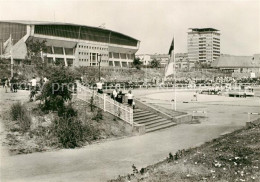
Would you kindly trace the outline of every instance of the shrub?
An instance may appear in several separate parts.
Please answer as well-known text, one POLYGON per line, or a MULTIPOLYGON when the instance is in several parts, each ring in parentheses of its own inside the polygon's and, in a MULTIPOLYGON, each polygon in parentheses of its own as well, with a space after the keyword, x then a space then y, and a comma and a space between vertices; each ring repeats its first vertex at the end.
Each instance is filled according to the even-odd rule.
POLYGON ((92 119, 97 121, 98 122, 101 120, 103 120, 103 113, 102 109, 99 108, 95 113, 94 117, 92 119))
POLYGON ((54 120, 53 127, 53 134, 58 138, 60 145, 61 143, 63 147, 68 148, 74 148, 80 146, 80 142, 84 142, 84 127, 81 121, 78 119, 74 117, 59 117, 54 120))
POLYGON ((26 112, 22 114, 18 121, 20 127, 22 132, 25 132, 29 130, 31 126, 32 122, 32 120, 30 114, 27 112, 26 112))
POLYGON ((65 117, 70 118, 68 117, 73 117, 77 116, 77 111, 73 108, 71 104, 68 104, 70 105, 64 107, 60 107, 58 110, 58 116, 61 117, 65 117))
POLYGON ((63 69, 57 68, 53 68, 53 71, 49 77, 49 81, 45 84, 42 90, 41 95, 37 98, 43 101, 43 108, 46 110, 51 110, 56 111, 60 108, 64 107, 64 103, 72 98, 72 86, 75 82, 75 74, 68 69, 64 68, 63 69))
POLYGON ((23 113, 25 112, 25 108, 20 102, 16 102, 18 103, 12 104, 11 108, 10 113, 12 120, 17 121, 18 119, 22 114, 23 113))
POLYGON ((32 121, 31 117, 25 106, 23 105, 19 102, 14 104, 11 106, 11 110, 10 113, 12 120, 18 121, 19 126, 22 132, 25 132, 29 130, 31 125, 32 121))

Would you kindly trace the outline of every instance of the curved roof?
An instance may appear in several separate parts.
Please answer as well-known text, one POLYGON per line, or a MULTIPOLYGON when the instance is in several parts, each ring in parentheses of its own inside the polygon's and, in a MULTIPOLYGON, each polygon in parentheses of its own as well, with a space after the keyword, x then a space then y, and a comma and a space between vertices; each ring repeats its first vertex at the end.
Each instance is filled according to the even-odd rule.
POLYGON ((96 27, 83 25, 68 23, 57 22, 37 21, 14 20, 10 21, 0 21, 0 22, 11 23, 27 25, 35 25, 35 33, 40 34, 56 36, 71 38, 74 38, 86 40, 97 39, 93 41, 95 41, 111 43, 118 43, 124 45, 136 46, 139 40, 136 39, 127 35, 114 31, 107 29, 96 27))

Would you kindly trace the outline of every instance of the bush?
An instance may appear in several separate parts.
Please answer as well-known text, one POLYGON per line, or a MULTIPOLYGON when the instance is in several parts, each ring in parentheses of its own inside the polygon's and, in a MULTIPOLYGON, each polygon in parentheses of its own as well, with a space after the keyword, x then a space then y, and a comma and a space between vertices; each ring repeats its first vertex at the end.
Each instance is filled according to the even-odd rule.
POLYGON ((25 108, 20 102, 16 102, 18 103, 13 104, 11 107, 10 113, 12 120, 17 121, 22 114, 23 113, 24 113, 26 109, 25 108))
POLYGON ((101 120, 103 120, 103 113, 102 109, 99 108, 95 113, 94 117, 92 119, 97 121, 98 122, 101 120))
POLYGON ((60 107, 58 110, 58 116, 61 117, 65 117, 70 118, 68 117, 73 117, 77 116, 77 111, 73 108, 71 104, 68 104, 70 105, 64 107, 60 107))
POLYGON ((65 102, 72 99, 72 85, 75 84, 75 75, 73 72, 66 68, 61 69, 59 68, 53 68, 53 72, 52 73, 49 77, 49 81, 45 84, 42 90, 41 94, 38 98, 38 99, 43 101, 43 109, 56 111, 60 108, 64 107, 65 102))
POLYGON ((60 145, 61 143, 63 147, 68 148, 73 148, 77 147, 81 145, 81 143, 85 141, 84 132, 84 127, 82 122, 78 119, 74 117, 59 117, 54 120, 53 127, 53 134, 58 138, 60 145))
POLYGON ((26 107, 19 102, 14 104, 11 107, 10 115, 11 115, 12 120, 18 121, 19 126, 22 132, 25 132, 29 130, 31 125, 32 121, 31 117, 26 108, 26 107))
POLYGON ((25 132, 29 130, 31 126, 32 122, 32 120, 30 114, 27 112, 26 112, 22 114, 18 121, 19 121, 19 125, 20 127, 22 132, 25 132))

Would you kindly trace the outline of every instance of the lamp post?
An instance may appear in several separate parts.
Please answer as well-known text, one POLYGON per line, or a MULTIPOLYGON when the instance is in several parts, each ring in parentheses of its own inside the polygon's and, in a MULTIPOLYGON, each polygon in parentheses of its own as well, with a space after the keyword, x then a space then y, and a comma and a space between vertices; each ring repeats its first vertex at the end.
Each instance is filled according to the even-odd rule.
POLYGON ((101 58, 102 54, 97 54, 97 58, 99 65, 99 82, 101 79, 100 72, 100 68, 101 58), (98 58, 98 57, 100 57, 99 61, 98 58))

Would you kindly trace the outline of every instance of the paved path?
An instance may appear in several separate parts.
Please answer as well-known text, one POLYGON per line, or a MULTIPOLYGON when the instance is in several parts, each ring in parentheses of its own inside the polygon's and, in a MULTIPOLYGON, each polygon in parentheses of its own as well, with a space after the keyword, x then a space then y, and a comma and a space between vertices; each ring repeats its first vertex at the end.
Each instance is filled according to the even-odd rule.
MULTIPOLYGON (((243 107, 243 102, 231 107, 230 102, 223 101, 221 107, 214 101, 195 104, 183 104, 181 109, 186 110, 192 110, 198 107, 206 107, 213 118, 199 124, 191 125, 181 125, 156 132, 138 136, 91 145, 80 149, 62 150, 52 152, 38 153, 8 157, 1 156, 1 181, 88 181, 92 182, 99 181, 105 181, 112 178, 132 172, 131 164, 135 164, 139 169, 163 159, 168 156, 169 152, 173 153, 180 149, 194 147, 219 136, 220 134, 234 130, 241 127, 245 124, 245 114, 239 114, 245 111, 255 112, 260 107, 256 105, 259 100, 249 100, 243 107)), ((168 107, 167 100, 162 105, 168 107)))

